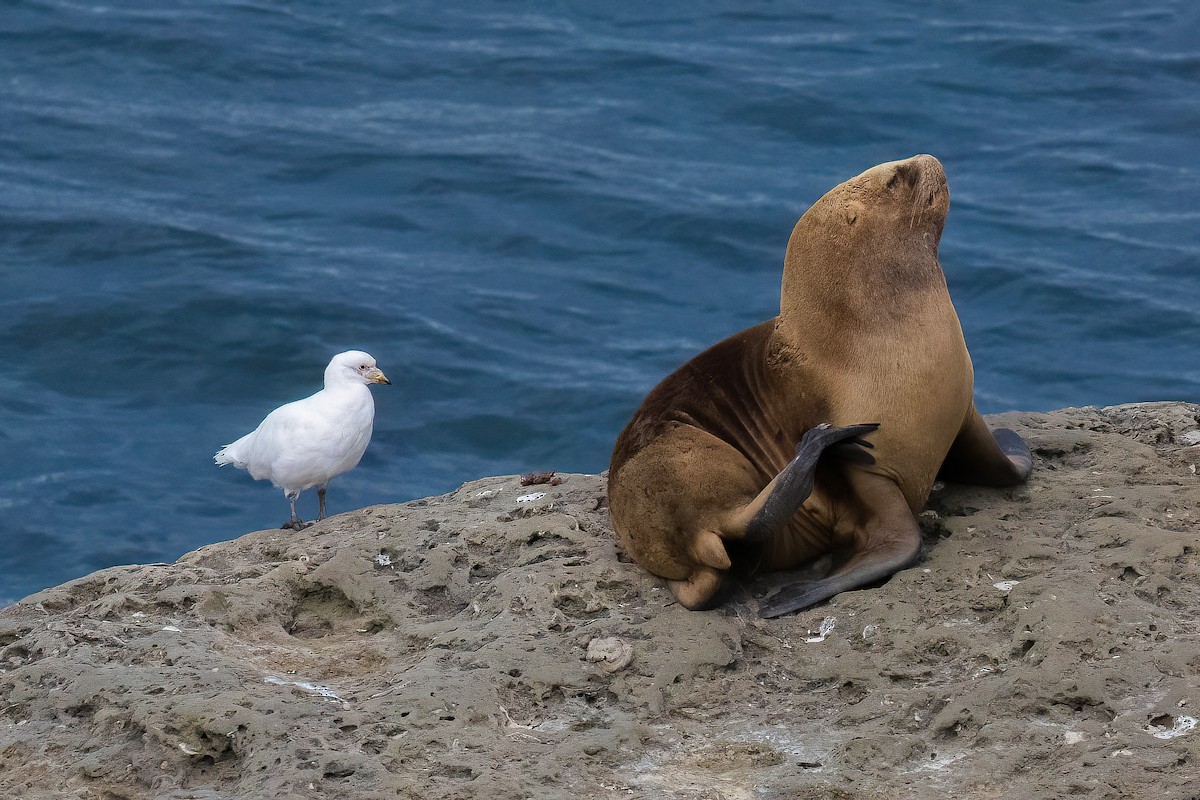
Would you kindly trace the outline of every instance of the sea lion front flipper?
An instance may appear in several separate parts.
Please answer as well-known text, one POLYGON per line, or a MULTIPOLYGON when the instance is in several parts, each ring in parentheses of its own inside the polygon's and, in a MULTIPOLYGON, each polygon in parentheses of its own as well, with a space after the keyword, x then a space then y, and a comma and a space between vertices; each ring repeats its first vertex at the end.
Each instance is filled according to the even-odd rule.
POLYGON ((744 527, 743 540, 750 543, 763 542, 770 538, 788 522, 811 493, 814 485, 816 465, 826 451, 836 452, 842 459, 871 464, 875 459, 862 448, 871 448, 871 444, 861 437, 877 429, 878 423, 852 425, 836 428, 827 423, 822 423, 805 432, 796 448, 795 456, 747 508, 742 510, 742 518, 749 518, 744 527))
POLYGON ((920 549, 921 531, 898 487, 887 478, 856 472, 851 478, 857 497, 856 504, 870 509, 870 515, 853 530, 847 549, 854 554, 823 579, 801 582, 785 587, 760 606, 759 615, 764 618, 771 618, 809 607, 842 592, 868 585, 884 579, 912 563, 920 549))
POLYGON ((975 408, 972 406, 939 471, 940 478, 954 482, 991 486, 1005 486, 1025 482, 1032 470, 1032 457, 1029 447, 1017 433, 1007 428, 991 431, 975 408))

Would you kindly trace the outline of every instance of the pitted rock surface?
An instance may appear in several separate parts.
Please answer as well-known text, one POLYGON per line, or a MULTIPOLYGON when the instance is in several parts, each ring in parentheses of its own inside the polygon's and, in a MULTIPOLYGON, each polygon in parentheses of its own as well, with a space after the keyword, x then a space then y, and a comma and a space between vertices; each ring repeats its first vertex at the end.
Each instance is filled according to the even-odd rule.
POLYGON ((474 480, 449 495, 339 515, 302 531, 260 531, 187 554, 176 563, 112 568, 26 598, 0 613, 0 796, 19 798, 514 798, 731 798, 1193 797, 1200 775, 1200 690, 1200 475, 1200 406, 1164 403, 1002 415, 988 421, 1017 428, 1033 446, 1036 470, 1028 486, 1000 490, 948 485, 936 491, 922 520, 927 542, 921 562, 876 588, 852 592, 789 618, 759 620, 756 604, 786 577, 760 575, 717 612, 689 612, 674 605, 664 585, 621 557, 608 524, 602 476, 562 475, 560 485, 522 486, 518 476, 474 480))

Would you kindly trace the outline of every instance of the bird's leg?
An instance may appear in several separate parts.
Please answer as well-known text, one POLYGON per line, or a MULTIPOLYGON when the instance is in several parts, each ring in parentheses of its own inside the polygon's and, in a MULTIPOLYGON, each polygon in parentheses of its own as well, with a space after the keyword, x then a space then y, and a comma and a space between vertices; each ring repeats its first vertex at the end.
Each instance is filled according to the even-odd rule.
POLYGON ((295 492, 286 494, 290 504, 290 519, 281 526, 281 529, 290 529, 298 531, 303 529, 305 526, 303 522, 297 514, 295 505, 300 493, 295 492))
POLYGON ((318 488, 319 510, 317 522, 326 518, 326 487, 324 486, 318 488))

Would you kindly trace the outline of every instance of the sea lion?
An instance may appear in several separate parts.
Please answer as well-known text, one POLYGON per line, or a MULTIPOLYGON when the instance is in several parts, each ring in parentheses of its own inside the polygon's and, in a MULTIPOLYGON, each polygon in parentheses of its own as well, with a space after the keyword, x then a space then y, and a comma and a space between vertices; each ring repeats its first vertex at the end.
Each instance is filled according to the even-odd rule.
POLYGON ((950 202, 945 174, 936 157, 922 155, 873 167, 829 191, 800 218, 791 235, 785 256, 779 316, 729 337, 691 359, 652 390, 617 439, 609 472, 609 502, 614 528, 625 551, 645 569, 666 579, 678 603, 695 610, 721 604, 735 573, 792 569, 831 555, 831 565, 824 577, 788 586, 760 607, 761 616, 778 616, 890 576, 916 559, 922 537, 916 520, 937 478, 986 485, 1010 485, 1026 480, 1033 466, 1028 446, 1011 429, 990 432, 973 404, 973 368, 936 253, 950 202))

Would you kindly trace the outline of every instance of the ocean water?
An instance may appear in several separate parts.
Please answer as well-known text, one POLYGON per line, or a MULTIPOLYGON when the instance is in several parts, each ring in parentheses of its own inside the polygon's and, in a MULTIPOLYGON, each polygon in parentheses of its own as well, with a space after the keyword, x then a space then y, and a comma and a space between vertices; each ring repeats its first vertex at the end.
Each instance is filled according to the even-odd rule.
MULTIPOLYGON (((650 386, 701 348, 776 312, 783 250, 795 219, 828 188, 878 162, 930 151, 946 164, 953 203, 940 254, 976 365, 978 403, 985 412, 1164 399, 1200 400, 1200 209, 1200 5, 1190 2, 853 3, 824 9, 814 4, 722 2, 480 3, 210 0, 192 3, 13 0, 0 9, 0 603, 111 564, 174 559, 191 548, 281 523, 288 505, 272 487, 211 463, 214 450, 253 428, 270 408, 317 390, 328 357, 351 346, 371 351, 395 384, 376 388, 376 436, 360 467, 331 484, 331 512, 444 492, 473 477, 538 469, 603 470, 615 436, 650 386)), ((316 513, 311 493, 300 501, 303 516, 316 513)))

